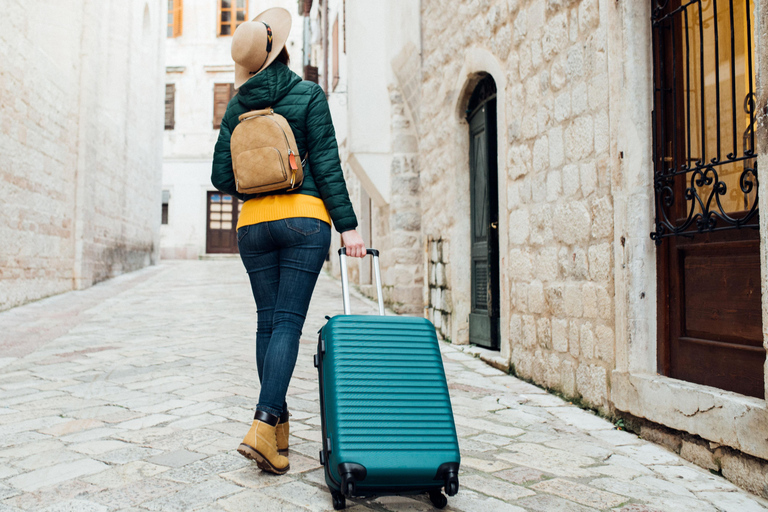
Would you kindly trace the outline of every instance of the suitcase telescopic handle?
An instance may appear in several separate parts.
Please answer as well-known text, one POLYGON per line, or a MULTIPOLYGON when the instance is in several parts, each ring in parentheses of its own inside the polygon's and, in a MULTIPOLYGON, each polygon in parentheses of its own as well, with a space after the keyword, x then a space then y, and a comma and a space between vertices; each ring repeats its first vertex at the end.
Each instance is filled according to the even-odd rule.
MULTIPOLYGON (((344 315, 351 315, 348 276, 346 257, 346 248, 343 247, 339 249, 342 289, 344 315)), ((379 259, 379 251, 368 247, 365 254, 373 256, 374 268, 378 302, 380 315, 385 315, 379 259)))

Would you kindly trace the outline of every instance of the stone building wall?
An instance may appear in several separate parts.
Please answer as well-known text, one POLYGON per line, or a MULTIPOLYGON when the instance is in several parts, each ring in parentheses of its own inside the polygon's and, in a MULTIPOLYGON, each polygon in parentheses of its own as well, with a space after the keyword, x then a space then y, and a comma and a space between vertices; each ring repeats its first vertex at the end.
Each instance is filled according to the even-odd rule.
POLYGON ((157 254, 160 213, 160 165, 162 137, 162 87, 164 4, 158 0, 105 1, 46 1, 36 7, 46 16, 33 15, 24 1, 6 1, 0 21, 0 154, 0 213, 4 221, 0 228, 0 310, 57 293, 88 286, 103 279, 150 264, 157 254))
POLYGON ((448 281, 450 274, 450 261, 446 261, 445 255, 449 253, 449 249, 445 240, 438 238, 427 241, 427 312, 427 317, 435 326, 438 336, 447 341, 451 341, 452 326, 451 303, 451 291, 448 287, 448 281))
MULTIPOLYGON (((639 432, 652 440, 662 437, 685 458, 708 467, 720 467, 727 478, 765 495, 764 461, 768 460, 768 442, 757 427, 768 422, 768 401, 660 375, 658 369, 656 250, 649 236, 654 222, 653 143, 651 124, 654 89, 650 2, 615 2, 611 0, 475 0, 463 2, 424 0, 422 7, 422 92, 418 126, 422 222, 430 311, 451 319, 443 334, 455 343, 469 343, 468 318, 470 310, 469 141, 466 111, 469 98, 480 79, 490 73, 497 86, 497 110, 501 337, 499 353, 472 349, 489 362, 611 414, 618 414, 640 425, 639 432), (442 285, 434 274, 442 261, 450 268, 442 285), (750 468, 758 464, 764 469, 749 470, 749 483, 733 467, 750 468), (433 253, 436 240, 442 242, 442 258, 433 253)), ((766 74, 768 55, 763 44, 768 17, 764 1, 754 5, 757 111, 758 165, 766 161, 766 74)), ((761 217, 763 332, 768 347, 768 262, 766 219, 761 217)))
POLYGON ((502 316, 502 354, 520 375, 573 396, 582 395, 591 405, 607 405, 608 375, 614 361, 613 220, 609 151, 606 40, 609 28, 600 20, 598 0, 566 1, 478 1, 463 3, 428 0, 423 3, 423 89, 420 134, 421 160, 431 164, 422 170, 424 235, 430 239, 443 239, 450 243, 453 280, 446 285, 453 295, 454 318, 451 339, 466 344, 469 287, 458 280, 468 281, 469 265, 468 192, 468 130, 463 114, 473 88, 483 73, 491 73, 499 89, 497 100, 499 143, 499 196, 502 316), (450 19, 462 19, 467 30, 453 31, 450 19))

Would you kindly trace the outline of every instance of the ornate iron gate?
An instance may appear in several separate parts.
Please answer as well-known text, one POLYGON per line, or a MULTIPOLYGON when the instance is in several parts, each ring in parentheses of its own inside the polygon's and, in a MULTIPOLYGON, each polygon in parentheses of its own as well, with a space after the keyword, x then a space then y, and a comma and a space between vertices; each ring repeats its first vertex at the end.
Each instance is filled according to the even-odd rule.
POLYGON ((657 246, 659 374, 762 398, 765 390, 763 368, 766 354, 763 346, 758 217, 758 175, 755 148, 755 111, 752 0, 651 0, 654 56, 654 104, 653 123, 654 149, 655 229, 651 235, 657 246))
POLYGON ((695 0, 689 1, 655 0, 653 9, 654 75, 654 179, 656 215, 655 231, 650 235, 658 245, 667 237, 748 227, 758 228, 758 176, 755 149, 755 106, 751 0, 695 0))

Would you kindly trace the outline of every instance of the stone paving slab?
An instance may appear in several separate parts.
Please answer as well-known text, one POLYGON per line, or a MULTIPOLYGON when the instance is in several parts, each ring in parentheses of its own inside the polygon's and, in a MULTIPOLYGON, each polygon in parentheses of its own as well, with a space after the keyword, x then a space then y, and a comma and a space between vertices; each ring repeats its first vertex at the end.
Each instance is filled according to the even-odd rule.
MULTIPOLYGON (((291 470, 286 476, 266 474, 234 451, 250 424, 259 389, 254 360, 255 309, 244 270, 238 260, 164 263, 99 285, 0 313, 0 511, 100 512, 115 511, 332 511, 331 501, 317 457, 321 437, 316 372, 312 365, 317 333, 326 315, 341 314, 340 283, 322 274, 312 302, 288 399, 292 411, 291 470)), ((461 512, 592 512, 747 512, 768 510, 768 504, 719 477, 629 433, 538 388, 488 366, 458 347, 441 344, 462 451, 461 489, 445 510, 461 512)), ((433 511, 425 495, 348 500, 349 511, 433 511)), ((353 293, 353 312, 376 313, 375 304, 353 293)))

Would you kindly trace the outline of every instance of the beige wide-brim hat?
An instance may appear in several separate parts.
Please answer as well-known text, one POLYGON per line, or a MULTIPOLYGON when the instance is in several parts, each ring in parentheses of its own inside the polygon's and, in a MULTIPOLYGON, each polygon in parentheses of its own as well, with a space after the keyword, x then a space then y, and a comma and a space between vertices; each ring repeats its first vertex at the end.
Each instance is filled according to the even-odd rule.
POLYGON ((249 79, 259 72, 268 67, 279 55, 286 43, 292 24, 291 14, 285 8, 269 8, 250 21, 241 23, 236 29, 232 39, 231 54, 232 58, 235 62, 235 77, 234 86, 236 90, 249 79))

